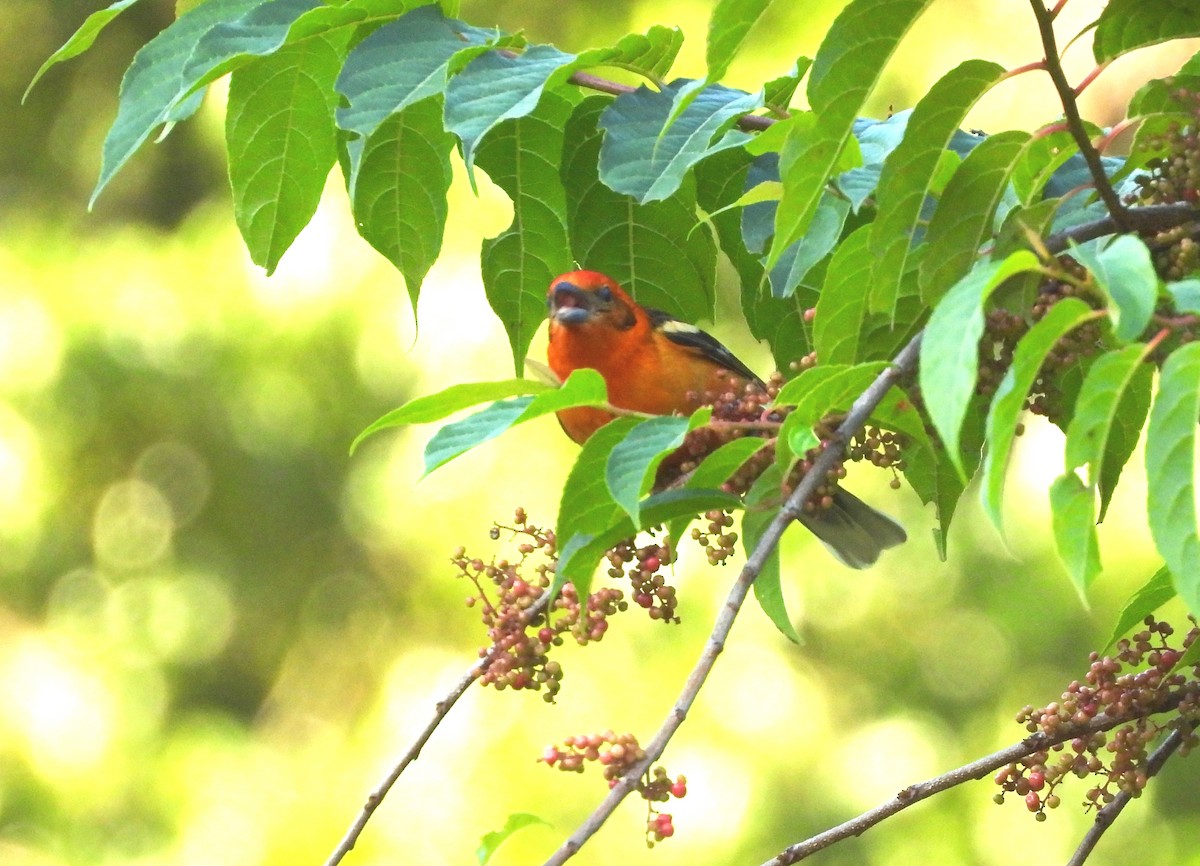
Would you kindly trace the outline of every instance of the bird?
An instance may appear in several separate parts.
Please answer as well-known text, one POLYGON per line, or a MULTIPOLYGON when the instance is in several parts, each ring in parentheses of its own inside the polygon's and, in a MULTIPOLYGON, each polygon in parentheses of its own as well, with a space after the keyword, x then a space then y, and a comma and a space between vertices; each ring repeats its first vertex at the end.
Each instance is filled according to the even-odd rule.
MULTIPOLYGON (((591 368, 599 372, 606 382, 609 403, 616 408, 656 415, 689 414, 704 404, 705 396, 749 387, 766 388, 761 379, 718 340, 699 328, 662 311, 640 305, 611 277, 593 270, 575 270, 552 279, 547 294, 549 329, 547 364, 561 381, 576 369, 591 368)), ((834 489, 830 507, 803 514, 798 518, 843 564, 859 570, 873 565, 883 551, 908 540, 902 525, 840 487, 834 489)), ((611 411, 595 407, 575 407, 558 412, 559 423, 570 438, 580 444, 615 417, 611 411)))

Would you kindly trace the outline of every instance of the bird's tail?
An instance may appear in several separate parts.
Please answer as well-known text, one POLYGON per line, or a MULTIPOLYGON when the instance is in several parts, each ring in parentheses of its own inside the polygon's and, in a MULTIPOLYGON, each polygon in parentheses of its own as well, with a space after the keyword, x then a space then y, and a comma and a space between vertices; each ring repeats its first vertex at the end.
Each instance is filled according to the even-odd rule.
POLYGON ((834 493, 831 507, 800 516, 799 520, 807 528, 846 566, 856 569, 867 568, 875 563, 883 550, 899 545, 907 540, 905 530, 895 520, 873 508, 849 492, 839 488, 834 493))

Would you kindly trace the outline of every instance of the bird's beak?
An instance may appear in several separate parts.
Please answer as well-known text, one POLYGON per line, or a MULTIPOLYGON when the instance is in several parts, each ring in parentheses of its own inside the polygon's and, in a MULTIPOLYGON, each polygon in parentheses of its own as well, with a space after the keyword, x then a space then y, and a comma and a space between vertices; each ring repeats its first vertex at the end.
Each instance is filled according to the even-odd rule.
POLYGON ((557 322, 568 325, 580 324, 587 321, 593 313, 590 294, 567 282, 563 282, 556 285, 550 295, 548 303, 551 318, 557 322))

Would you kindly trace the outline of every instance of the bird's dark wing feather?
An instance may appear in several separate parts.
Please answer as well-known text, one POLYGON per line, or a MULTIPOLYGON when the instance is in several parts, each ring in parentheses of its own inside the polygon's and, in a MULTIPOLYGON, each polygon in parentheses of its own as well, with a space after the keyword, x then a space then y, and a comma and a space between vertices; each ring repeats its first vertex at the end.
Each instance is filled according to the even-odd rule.
POLYGON ((653 326, 668 339, 677 344, 689 348, 721 367, 730 371, 743 378, 765 387, 761 379, 727 348, 708 333, 661 310, 646 308, 653 326))

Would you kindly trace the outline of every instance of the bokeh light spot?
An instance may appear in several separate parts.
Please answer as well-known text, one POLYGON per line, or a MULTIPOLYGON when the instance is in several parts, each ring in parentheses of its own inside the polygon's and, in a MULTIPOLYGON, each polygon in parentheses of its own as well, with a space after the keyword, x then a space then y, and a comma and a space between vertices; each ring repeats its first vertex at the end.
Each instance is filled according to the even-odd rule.
POLYGON ((201 511, 211 492, 212 483, 209 470, 205 461, 193 448, 182 442, 167 440, 152 445, 140 455, 134 466, 133 475, 153 485, 170 503, 176 527, 186 525, 201 511))
POLYGON ((150 565, 160 560, 168 551, 174 526, 172 510, 168 501, 156 487, 138 479, 129 479, 112 484, 104 494, 96 511, 93 527, 93 542, 97 563, 119 569, 135 569, 150 565))

